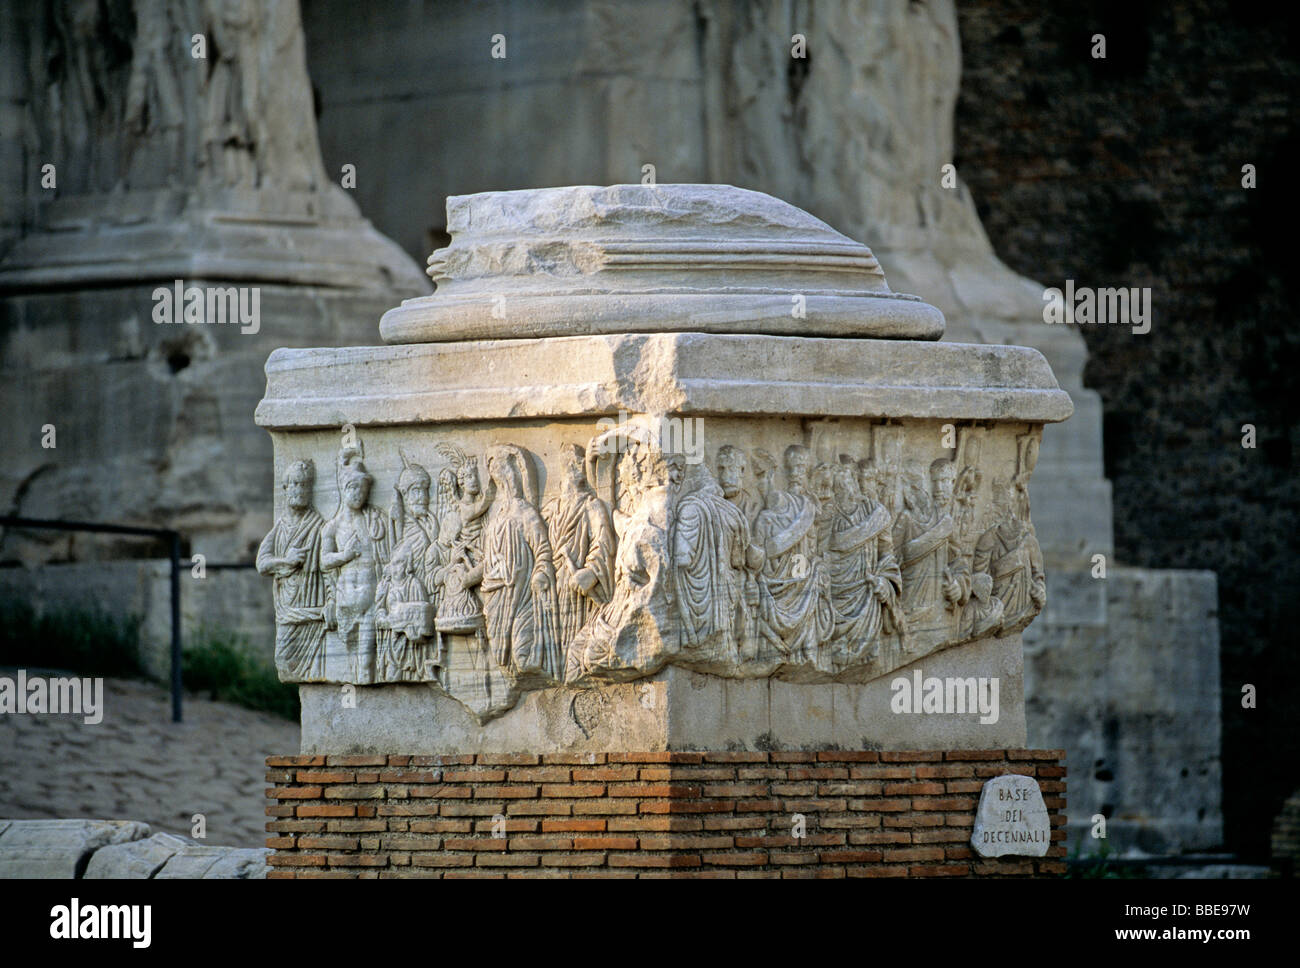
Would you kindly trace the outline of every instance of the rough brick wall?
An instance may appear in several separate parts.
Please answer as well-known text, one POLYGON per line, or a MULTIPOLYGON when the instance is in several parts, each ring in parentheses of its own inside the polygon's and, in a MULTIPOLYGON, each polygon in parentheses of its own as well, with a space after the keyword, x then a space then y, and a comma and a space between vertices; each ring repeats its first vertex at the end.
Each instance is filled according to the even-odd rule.
POLYGON ((1152 287, 1152 330, 1141 337, 1120 326, 1081 326, 1090 356, 1084 379, 1104 400, 1106 473, 1113 483, 1116 552, 1121 562, 1145 567, 1211 569, 1219 574, 1224 746, 1224 811, 1228 847, 1266 859, 1270 824, 1300 773, 1300 705, 1284 699, 1300 686, 1300 652, 1294 648, 1293 610, 1300 565, 1293 536, 1300 530, 1300 397, 1293 386, 1300 361, 1300 329, 1293 323, 1296 122, 1300 72, 1300 6, 1223 0, 1088 0, 1053 5, 1031 0, 957 0, 964 63, 955 122, 956 167, 972 193, 994 249, 1012 268, 1046 285, 1152 287), (1253 683, 1277 698, 1250 711, 1241 708, 1241 684, 1253 683), (1257 426, 1258 448, 1241 448, 1243 423, 1257 426), (1094 33, 1107 37, 1106 60, 1090 57, 1094 33), (1256 165, 1257 188, 1243 189, 1241 167, 1256 165))
POLYGON ((270 877, 646 877, 777 878, 1033 876, 1064 873, 1065 773, 1063 750, 993 750, 936 752, 674 752, 555 755, 371 756, 275 756, 268 758, 270 877), (979 858, 969 846, 980 789, 986 779, 1010 772, 1036 777, 1051 818, 1053 843, 1046 858, 979 858), (793 837, 796 814, 804 817, 803 837, 793 837))

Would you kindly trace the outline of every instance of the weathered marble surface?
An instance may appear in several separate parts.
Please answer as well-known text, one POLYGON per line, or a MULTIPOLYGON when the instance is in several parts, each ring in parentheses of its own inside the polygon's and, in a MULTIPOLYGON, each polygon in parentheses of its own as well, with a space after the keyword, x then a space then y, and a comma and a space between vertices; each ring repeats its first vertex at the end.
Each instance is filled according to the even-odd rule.
POLYGON ((385 315, 386 336, 430 341, 418 345, 276 352, 267 363, 268 386, 256 420, 273 434, 280 491, 275 525, 258 550, 258 568, 275 582, 278 669, 285 681, 350 684, 425 683, 461 702, 481 724, 506 713, 530 692, 641 679, 672 667, 723 679, 863 684, 962 643, 1014 637, 1041 609, 1047 587, 1028 502, 1043 424, 1068 418, 1072 408, 1040 354, 1022 347, 939 344, 941 316, 917 299, 899 303, 928 328, 900 331, 893 297, 868 250, 776 199, 724 185, 545 189, 449 199, 449 223, 464 231, 430 259, 440 288, 385 315), (697 319, 680 308, 683 296, 726 310, 697 319), (850 251, 841 264, 809 255, 827 245, 850 251), (657 332, 719 323, 723 332, 657 332))
MULTIPOLYGON (((286 481, 277 524, 259 555, 259 567, 277 579, 282 679, 310 682, 434 681, 486 719, 511 707, 521 690, 563 681, 580 684, 640 677, 669 664, 727 677, 866 682, 936 651, 986 635, 1018 632, 1036 615, 1045 591, 1041 559, 1024 503, 1037 435, 1028 421, 985 428, 972 423, 949 424, 955 448, 942 448, 945 423, 935 420, 882 424, 859 418, 693 416, 688 412, 677 421, 700 420, 689 454, 643 449, 602 455, 601 426, 590 418, 497 425, 464 422, 353 430, 365 455, 356 491, 349 495, 351 469, 334 457, 338 431, 277 432, 277 476, 286 481), (461 590, 456 548, 464 546, 480 583, 496 561, 486 543, 496 534, 518 534, 529 564, 513 562, 503 577, 538 568, 544 579, 514 588, 530 617, 492 628, 490 594, 474 583, 461 590), (604 519, 602 540, 562 533, 565 448, 581 452, 578 492, 604 519), (383 643, 407 601, 443 618, 462 595, 470 623, 423 621, 386 665, 383 643), (600 573, 603 589, 572 629, 560 629, 562 597, 584 561, 600 573), (521 632, 527 644, 556 649, 557 660, 540 678, 510 659, 490 659, 496 637, 521 632), (399 480, 404 461, 427 482, 412 521, 399 480), (330 622, 329 608, 362 588, 355 616, 330 622), (504 437, 523 485, 516 496, 499 460, 504 437), (336 474, 309 473, 310 488, 298 485, 305 459, 336 474), (344 549, 357 540, 372 550, 356 561, 344 560, 344 549), (802 534, 795 549, 776 543, 789 527, 802 534), (533 608, 555 613, 549 626, 534 626, 533 608), (737 461, 729 500, 718 482, 737 461), (466 543, 460 534, 471 520, 479 529, 466 543), (289 486, 299 487, 301 511, 293 508, 289 486)), ((623 445, 650 423, 642 416, 630 422, 623 445)))
POLYGON ((943 334, 943 315, 916 296, 892 293, 870 248, 846 237, 801 210, 768 195, 723 185, 631 184, 486 193, 448 198, 447 221, 452 243, 430 255, 428 273, 438 287, 436 296, 411 299, 385 314, 380 330, 387 342, 562 336, 591 332, 687 331, 937 339, 943 334))
POLYGON ((376 754, 395 749, 425 754, 537 752, 597 752, 609 750, 922 749, 1024 748, 1025 732, 1020 635, 1000 638, 987 638, 936 654, 868 683, 800 683, 781 680, 724 678, 671 665, 650 677, 583 688, 564 686, 524 693, 512 709, 485 722, 440 688, 414 684, 357 687, 352 705, 341 703, 340 685, 302 684, 302 754, 376 754), (891 708, 895 677, 911 677, 918 668, 927 677, 998 677, 999 705, 997 722, 981 722, 977 713, 947 715, 895 714, 891 708))
POLYGON ((756 335, 685 333, 652 333, 348 348, 275 350, 266 362, 267 390, 255 413, 259 424, 273 431, 376 426, 415 426, 440 421, 617 416, 618 412, 713 415, 821 415, 839 418, 910 418, 949 421, 1017 420, 1038 423, 1065 420, 1072 412, 1069 397, 1060 390, 1042 354, 1024 347, 861 339, 791 338, 756 335))

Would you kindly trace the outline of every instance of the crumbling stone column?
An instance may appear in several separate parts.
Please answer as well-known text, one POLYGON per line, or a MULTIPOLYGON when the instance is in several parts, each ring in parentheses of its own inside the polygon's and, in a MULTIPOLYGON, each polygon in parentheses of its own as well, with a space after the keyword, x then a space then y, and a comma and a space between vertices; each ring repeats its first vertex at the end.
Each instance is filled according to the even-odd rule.
MULTIPOLYGON (((174 528, 209 562, 249 562, 268 523, 266 441, 245 420, 263 391, 258 370, 271 346, 346 344, 358 319, 375 318, 396 299, 430 291, 417 265, 359 215, 339 172, 327 173, 321 160, 297 3, 239 4, 117 0, 6 11, 6 49, 27 71, 5 76, 7 85, 21 86, 29 123, 17 167, 28 174, 21 191, 35 220, 0 260, 0 406, 27 440, 0 473, 0 495, 9 512, 36 518, 74 518, 174 528)), ((264 628, 270 621, 249 572, 225 571, 186 587, 186 622, 238 632, 264 628)), ((3 557, 30 565, 120 557, 124 549, 84 534, 25 531, 4 534, 3 557)), ((113 596, 85 603, 125 612, 134 598, 164 602, 157 638, 167 641, 165 573, 159 594, 136 596, 159 580, 147 569, 116 576, 113 596)), ((6 590, 43 605, 42 587, 82 584, 15 572, 6 576, 6 590)), ((161 674, 166 660, 146 647, 146 667, 161 674)), ((135 543, 127 555, 167 554, 135 543)))

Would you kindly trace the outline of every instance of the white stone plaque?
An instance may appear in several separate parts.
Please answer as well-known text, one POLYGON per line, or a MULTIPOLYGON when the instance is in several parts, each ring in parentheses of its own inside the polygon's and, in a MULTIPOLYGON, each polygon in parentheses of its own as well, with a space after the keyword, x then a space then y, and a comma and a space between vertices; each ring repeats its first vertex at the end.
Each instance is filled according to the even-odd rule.
POLYGON ((980 856, 989 857, 1016 855, 1044 857, 1050 844, 1050 819, 1040 790, 1034 778, 1009 774, 990 779, 983 787, 976 815, 971 841, 972 846, 980 856))

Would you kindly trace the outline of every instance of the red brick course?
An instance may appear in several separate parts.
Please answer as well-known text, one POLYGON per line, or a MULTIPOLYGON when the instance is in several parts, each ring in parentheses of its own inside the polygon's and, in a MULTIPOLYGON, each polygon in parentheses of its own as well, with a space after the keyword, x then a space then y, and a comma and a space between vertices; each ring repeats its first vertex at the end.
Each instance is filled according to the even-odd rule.
POLYGON ((901 877, 1025 877, 1064 874, 1065 751, 1016 749, 967 751, 673 752, 424 756, 274 756, 267 759, 270 877, 478 876, 786 878, 901 877), (1054 828, 1047 858, 979 858, 969 844, 980 787, 988 777, 1013 773, 1037 778, 1054 828))

